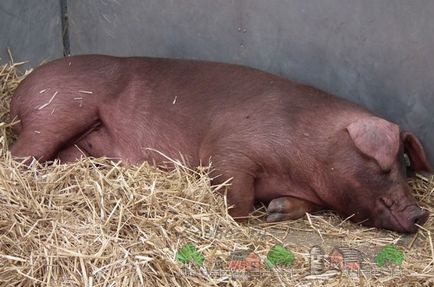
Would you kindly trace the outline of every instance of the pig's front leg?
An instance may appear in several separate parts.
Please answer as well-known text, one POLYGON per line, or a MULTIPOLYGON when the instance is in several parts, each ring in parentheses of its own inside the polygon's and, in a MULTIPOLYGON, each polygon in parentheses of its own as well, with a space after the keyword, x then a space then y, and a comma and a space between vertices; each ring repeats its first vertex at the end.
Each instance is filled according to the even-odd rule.
POLYGON ((267 218, 267 222, 274 222, 288 220, 292 220, 300 218, 304 216, 306 212, 310 213, 321 209, 316 205, 308 201, 307 201, 293 197, 280 197, 272 200, 270 202, 267 209, 269 214, 267 218))
MULTIPOLYGON (((235 172, 227 173, 225 172, 216 177, 213 181, 213 185, 217 185, 222 183, 226 181, 230 181, 230 187, 227 191, 227 201, 230 208, 228 211, 229 215, 239 222, 245 220, 253 209, 254 199, 254 180, 252 176, 248 174, 241 172, 235 172)), ((219 191, 223 193, 223 190, 219 191)))
POLYGON ((227 201, 229 209, 228 214, 238 221, 242 221, 247 218, 253 210, 255 197, 254 190, 254 174, 255 166, 253 162, 242 154, 232 152, 223 149, 223 151, 218 153, 216 152, 211 158, 215 169, 211 172, 212 184, 217 185, 230 182, 230 186, 227 190, 223 188, 218 191, 221 193, 227 192, 227 201))

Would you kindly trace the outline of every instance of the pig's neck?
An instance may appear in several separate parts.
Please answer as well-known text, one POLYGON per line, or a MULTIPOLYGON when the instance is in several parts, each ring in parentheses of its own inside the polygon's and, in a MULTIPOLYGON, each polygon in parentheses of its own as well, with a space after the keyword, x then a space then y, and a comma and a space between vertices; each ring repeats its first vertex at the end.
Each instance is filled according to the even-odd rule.
POLYGON ((332 208, 334 200, 333 197, 337 195, 339 185, 337 182, 339 177, 336 173, 335 165, 336 161, 335 155, 342 145, 351 145, 352 143, 347 133, 346 128, 349 124, 361 118, 372 115, 363 109, 355 109, 342 112, 332 115, 328 115, 317 120, 314 118, 309 122, 301 123, 305 126, 300 126, 295 130, 302 131, 306 131, 301 134, 293 135, 292 142, 297 142, 288 156, 290 165, 286 167, 289 172, 289 185, 296 188, 288 188, 287 196, 292 196, 312 202, 324 208, 332 208), (316 127, 312 133, 312 126, 316 127))

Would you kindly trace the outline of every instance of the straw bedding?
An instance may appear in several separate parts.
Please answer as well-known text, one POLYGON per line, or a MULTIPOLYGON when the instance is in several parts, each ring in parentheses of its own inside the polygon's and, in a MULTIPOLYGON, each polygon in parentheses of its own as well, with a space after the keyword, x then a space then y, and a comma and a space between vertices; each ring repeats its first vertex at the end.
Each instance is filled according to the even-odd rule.
POLYGON ((389 231, 361 227, 340 218, 331 212, 325 212, 294 221, 268 225, 263 219, 265 208, 259 208, 246 223, 236 223, 228 216, 225 198, 212 192, 230 185, 210 186, 209 167, 192 170, 177 162, 176 169, 170 172, 164 172, 146 164, 128 167, 103 159, 84 159, 76 163, 41 165, 35 161, 29 169, 12 160, 8 148, 13 141, 7 120, 10 96, 24 75, 17 72, 17 64, 8 63, 0 67, 0 286, 295 286, 434 286, 434 193, 433 179, 420 176, 410 181, 416 196, 431 213, 429 220, 415 235, 404 235, 389 231), (357 272, 343 272, 329 271, 321 276, 311 275, 309 253, 313 245, 320 245, 327 255, 334 246, 352 247, 360 251, 363 256, 362 269, 357 272), (263 263, 258 271, 229 271, 227 267, 231 252, 250 249, 264 262, 269 250, 276 244, 280 244, 294 255, 293 265, 268 267, 263 263), (373 257, 385 244, 394 244, 406 255, 402 265, 376 266, 373 257), (203 257, 203 266, 178 262, 176 254, 186 243, 191 243, 203 257))

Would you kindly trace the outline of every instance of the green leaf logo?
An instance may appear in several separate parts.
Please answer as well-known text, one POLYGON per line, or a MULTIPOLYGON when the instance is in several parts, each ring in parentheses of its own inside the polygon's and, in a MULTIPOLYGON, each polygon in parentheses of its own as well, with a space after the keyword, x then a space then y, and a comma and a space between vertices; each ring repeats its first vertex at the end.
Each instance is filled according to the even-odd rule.
POLYGON ((377 266, 381 267, 382 266, 387 262, 388 262, 395 265, 401 265, 404 259, 404 253, 395 246, 390 244, 384 246, 377 255, 376 257, 375 255, 374 262, 375 262, 377 266))
POLYGON ((274 245, 268 253, 266 258, 265 260, 265 264, 270 268, 274 267, 276 265, 290 266, 293 262, 294 258, 294 254, 290 251, 286 249, 281 245, 274 245))
POLYGON ((192 262, 198 266, 202 266, 204 261, 204 257, 201 255, 193 244, 190 243, 186 244, 179 250, 176 255, 176 260, 181 263, 186 264, 192 262))

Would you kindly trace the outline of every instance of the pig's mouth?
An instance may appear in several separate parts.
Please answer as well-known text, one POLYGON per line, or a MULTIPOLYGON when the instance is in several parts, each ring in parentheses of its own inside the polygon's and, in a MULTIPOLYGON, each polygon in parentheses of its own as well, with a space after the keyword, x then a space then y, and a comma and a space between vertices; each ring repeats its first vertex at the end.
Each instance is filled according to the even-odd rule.
POLYGON ((418 225, 423 225, 427 220, 429 215, 428 212, 422 209, 416 204, 411 204, 399 209, 394 206, 389 206, 380 201, 382 204, 382 209, 383 211, 380 216, 374 219, 374 226, 380 227, 403 233, 415 233, 418 229, 418 225))
POLYGON ((418 229, 418 225, 423 225, 427 220, 429 216, 428 212, 421 208, 416 204, 410 204, 402 208, 398 208, 394 205, 388 205, 380 200, 378 204, 369 217, 362 221, 361 216, 354 216, 352 221, 365 226, 381 228, 403 233, 415 233, 418 229))

